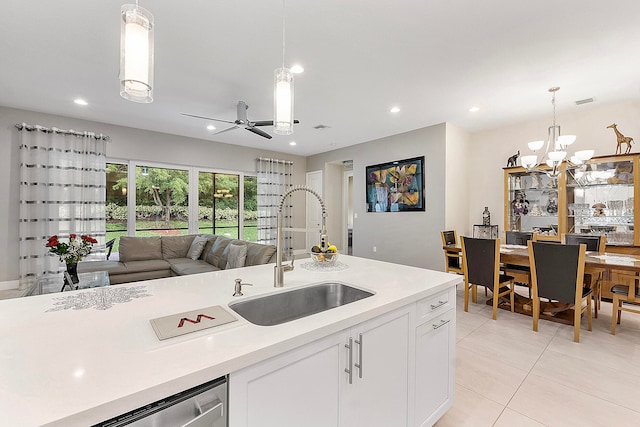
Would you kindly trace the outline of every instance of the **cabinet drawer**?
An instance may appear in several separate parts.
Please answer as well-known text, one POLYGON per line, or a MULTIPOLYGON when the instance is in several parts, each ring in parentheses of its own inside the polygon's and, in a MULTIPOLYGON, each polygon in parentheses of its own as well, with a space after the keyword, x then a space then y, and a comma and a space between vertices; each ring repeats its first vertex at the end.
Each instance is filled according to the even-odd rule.
POLYGON ((423 299, 417 302, 417 321, 419 325, 421 323, 433 315, 437 313, 443 312, 448 310, 455 305, 455 287, 437 294, 423 299))

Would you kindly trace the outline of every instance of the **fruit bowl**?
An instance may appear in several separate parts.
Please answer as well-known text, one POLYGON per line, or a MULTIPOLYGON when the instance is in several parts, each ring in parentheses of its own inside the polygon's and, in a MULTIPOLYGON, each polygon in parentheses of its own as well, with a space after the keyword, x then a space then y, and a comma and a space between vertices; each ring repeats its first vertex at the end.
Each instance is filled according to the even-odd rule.
POLYGON ((321 252, 309 252, 312 260, 315 265, 324 266, 331 266, 335 264, 338 258, 339 254, 338 252, 327 252, 323 253, 321 252))

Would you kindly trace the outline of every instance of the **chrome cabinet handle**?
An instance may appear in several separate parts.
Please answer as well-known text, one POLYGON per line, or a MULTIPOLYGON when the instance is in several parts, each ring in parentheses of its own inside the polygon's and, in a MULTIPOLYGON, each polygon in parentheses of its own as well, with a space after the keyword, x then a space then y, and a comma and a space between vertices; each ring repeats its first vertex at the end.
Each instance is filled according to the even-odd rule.
POLYGON ((355 368, 356 366, 359 370, 359 378, 362 378, 362 370, 363 350, 363 336, 360 332, 358 339, 354 341, 359 345, 358 362, 359 363, 355 363, 355 368))
POLYGON ((437 305, 431 304, 430 306, 432 310, 436 309, 446 304, 447 304, 448 301, 438 301, 438 303, 437 305))
POLYGON ((439 324, 432 324, 433 328, 433 329, 437 329, 441 327, 450 322, 450 320, 441 320, 439 324))
POLYGON ((348 375, 349 380, 349 384, 352 384, 353 372, 353 363, 352 350, 353 340, 350 336, 349 340, 349 344, 345 344, 345 346, 348 350, 348 368, 343 369, 348 375))

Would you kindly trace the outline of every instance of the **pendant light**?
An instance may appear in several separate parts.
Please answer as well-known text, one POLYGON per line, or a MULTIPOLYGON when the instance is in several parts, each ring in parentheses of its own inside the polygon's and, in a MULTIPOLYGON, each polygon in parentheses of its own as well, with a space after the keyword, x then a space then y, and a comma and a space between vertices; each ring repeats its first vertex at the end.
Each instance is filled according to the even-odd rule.
POLYGON ((137 0, 135 4, 124 4, 121 9, 121 40, 120 63, 120 95, 127 100, 142 103, 149 103, 153 101, 154 46, 154 31, 153 15, 145 9, 138 6, 137 0))
POLYGON ((274 86, 274 133, 282 135, 289 135, 293 133, 294 116, 294 81, 293 74, 290 69, 285 68, 285 2, 283 0, 282 51, 282 67, 275 70, 274 75, 275 79, 274 86))

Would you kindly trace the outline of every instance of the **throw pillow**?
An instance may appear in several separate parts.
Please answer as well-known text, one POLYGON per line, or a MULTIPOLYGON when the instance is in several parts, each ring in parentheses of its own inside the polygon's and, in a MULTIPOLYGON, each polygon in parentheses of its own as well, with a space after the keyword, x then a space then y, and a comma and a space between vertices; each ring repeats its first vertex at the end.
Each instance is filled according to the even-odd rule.
POLYGON ((189 249, 187 253, 187 257, 193 260, 197 260, 201 255, 207 242, 208 242, 208 238, 204 236, 196 236, 191 244, 189 249))
POLYGON ((229 251, 228 255, 227 262, 225 269, 231 269, 235 268, 244 267, 247 253, 247 249, 246 245, 238 245, 234 244, 229 246, 229 251))

